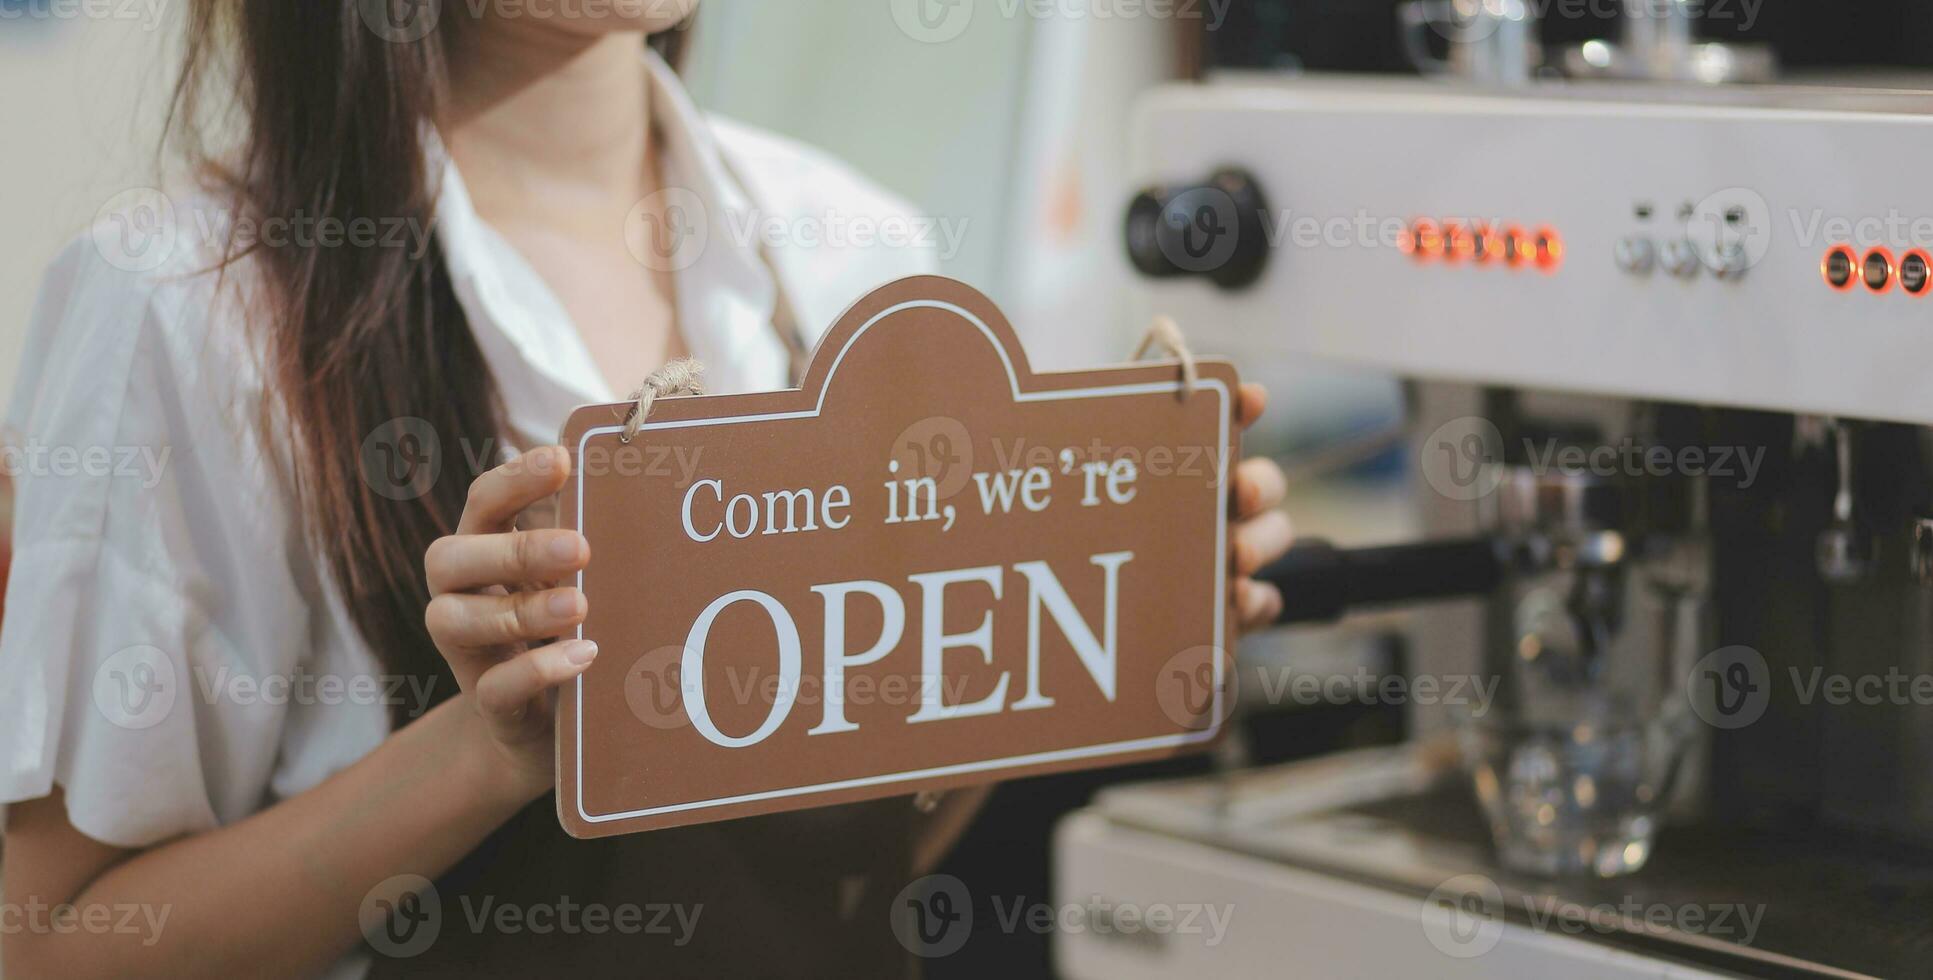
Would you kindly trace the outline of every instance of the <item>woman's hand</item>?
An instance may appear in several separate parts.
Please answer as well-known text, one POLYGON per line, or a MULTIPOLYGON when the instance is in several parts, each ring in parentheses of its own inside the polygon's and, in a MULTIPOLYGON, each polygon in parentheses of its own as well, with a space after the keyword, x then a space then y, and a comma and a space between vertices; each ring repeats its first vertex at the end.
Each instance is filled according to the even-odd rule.
POLYGON ((572 632, 588 612, 586 597, 576 587, 554 587, 586 566, 591 552, 583 535, 567 529, 516 531, 513 523, 525 509, 557 492, 569 476, 568 452, 555 446, 535 449, 481 476, 472 485, 457 532, 433 543, 424 558, 431 600, 426 611, 426 626, 488 734, 490 742, 508 764, 501 769, 511 791, 534 799, 553 783, 552 689, 584 673, 596 657, 596 645, 587 641, 556 638, 572 632))
MULTIPOLYGON (((1293 534, 1288 514, 1279 509, 1286 493, 1286 478, 1277 463, 1264 457, 1242 460, 1236 468, 1232 487, 1236 524, 1233 531, 1234 568, 1237 577, 1235 599, 1239 625, 1245 631, 1270 627, 1282 611, 1283 598, 1275 586, 1253 580, 1254 573, 1283 556, 1292 544, 1293 534)), ((1267 400, 1266 390, 1258 384, 1242 384, 1238 399, 1237 422, 1245 431, 1264 413, 1267 400)))

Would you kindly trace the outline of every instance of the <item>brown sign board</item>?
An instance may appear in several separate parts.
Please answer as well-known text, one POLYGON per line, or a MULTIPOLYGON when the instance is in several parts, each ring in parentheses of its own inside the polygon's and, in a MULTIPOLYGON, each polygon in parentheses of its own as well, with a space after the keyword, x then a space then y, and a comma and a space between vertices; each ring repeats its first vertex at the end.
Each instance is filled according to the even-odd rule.
POLYGON ((579 634, 600 645, 599 660, 559 694, 557 796, 562 826, 578 837, 597 837, 1171 756, 1204 747, 1220 733, 1232 645, 1228 475, 1238 451, 1233 367, 1203 360, 1192 386, 1174 361, 1058 374, 1032 372, 1012 327, 986 297, 955 281, 922 276, 883 286, 847 311, 817 347, 799 390, 657 400, 634 439, 623 440, 628 405, 589 406, 573 413, 561 437, 576 464, 559 506, 562 524, 587 535, 593 558, 578 580, 591 610, 579 634))

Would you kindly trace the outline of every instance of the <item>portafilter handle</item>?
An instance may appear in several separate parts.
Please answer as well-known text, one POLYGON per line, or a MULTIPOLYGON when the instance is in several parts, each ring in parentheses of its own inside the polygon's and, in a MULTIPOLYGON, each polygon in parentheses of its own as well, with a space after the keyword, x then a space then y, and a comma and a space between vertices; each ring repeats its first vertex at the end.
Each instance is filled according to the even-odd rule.
POLYGON ((1500 586, 1506 569, 1497 541, 1487 538, 1446 540, 1373 548, 1343 549, 1321 539, 1305 539, 1297 543, 1284 558, 1256 573, 1256 580, 1276 585, 1284 600, 1277 625, 1334 621, 1355 607, 1482 595, 1500 586))

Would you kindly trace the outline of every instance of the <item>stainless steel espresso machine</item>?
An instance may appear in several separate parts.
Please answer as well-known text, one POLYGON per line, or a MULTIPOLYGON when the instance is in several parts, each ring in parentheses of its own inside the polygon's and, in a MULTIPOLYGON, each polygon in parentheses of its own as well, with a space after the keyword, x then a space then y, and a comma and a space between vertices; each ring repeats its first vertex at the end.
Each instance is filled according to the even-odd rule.
MULTIPOLYGON (((1184 324, 1195 347, 1261 364, 1275 358, 1365 368, 1403 377, 1418 540, 1366 550, 1306 542, 1272 570, 1289 604, 1275 644, 1329 622, 1401 635, 1388 693, 1407 711, 1409 743, 1276 767, 1229 766, 1212 778, 1114 788, 1060 825, 1056 900, 1109 908, 1223 902, 1232 914, 1218 935, 1081 930, 1057 937, 1057 968, 1068 977, 1212 976, 1503 977, 1918 976, 1933 973, 1933 251, 1933 92, 1784 84, 1720 85, 1695 66, 1638 79, 1661 55, 1629 44, 1597 77, 1396 79, 1233 76, 1158 91, 1139 113, 1137 165, 1149 188, 1129 209, 1127 244, 1156 308, 1184 324)), ((1278 701, 1294 682, 1242 657, 1228 704, 1278 701)), ((1683 57, 1737 63, 1684 44, 1683 57)))

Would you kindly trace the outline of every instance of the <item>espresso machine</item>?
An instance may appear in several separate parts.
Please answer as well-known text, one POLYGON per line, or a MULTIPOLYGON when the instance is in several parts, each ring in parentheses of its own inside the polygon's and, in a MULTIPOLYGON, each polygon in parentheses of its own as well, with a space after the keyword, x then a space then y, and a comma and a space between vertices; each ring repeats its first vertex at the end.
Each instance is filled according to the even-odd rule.
MULTIPOLYGON (((1646 23, 1599 51, 1521 52, 1417 79, 1230 74, 1154 92, 1138 112, 1135 166, 1147 189, 1127 208, 1126 241, 1153 308, 1184 324, 1194 347, 1249 363, 1323 363, 1402 378, 1414 539, 1355 549, 1308 539, 1264 575, 1285 591, 1282 628, 1249 641, 1256 648, 1374 635, 1398 640, 1385 690, 1405 712, 1407 742, 1276 766, 1248 766, 1237 743, 1214 776, 1112 788, 1059 826, 1056 900, 1106 908, 1223 902, 1232 913, 1222 934, 1084 929, 1057 936, 1056 967, 1066 977, 1218 976, 1499 977, 1917 976, 1933 970, 1933 391, 1933 186, 1919 162, 1933 154, 1933 92, 1830 84, 1727 84, 1770 71, 1764 53, 1690 44, 1674 24, 1646 23)), ((1230 673, 1235 711, 1280 700, 1291 685, 1246 647, 1230 673)), ((1450 4, 1448 16, 1523 16, 1522 3, 1450 4)))

